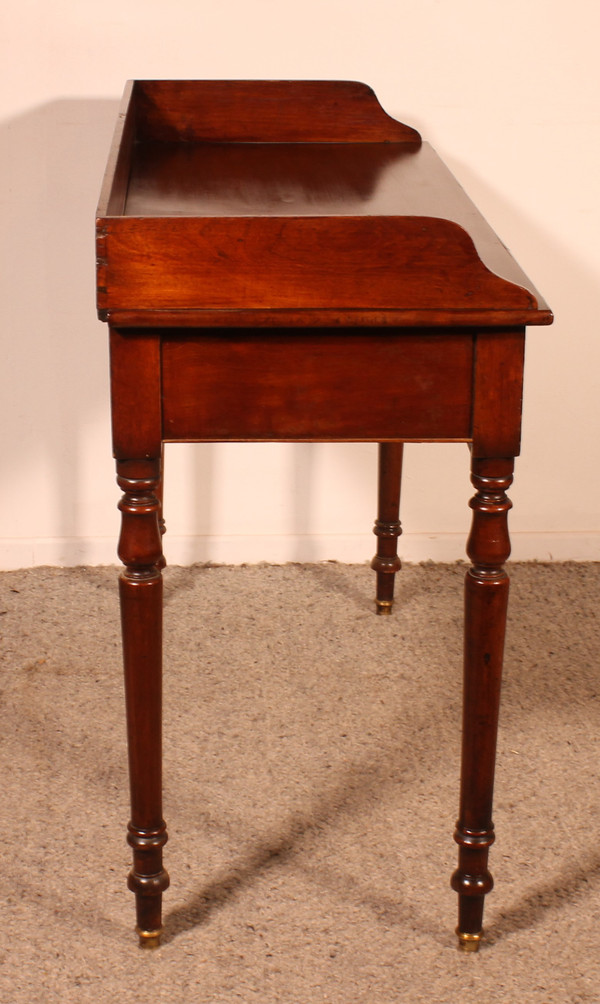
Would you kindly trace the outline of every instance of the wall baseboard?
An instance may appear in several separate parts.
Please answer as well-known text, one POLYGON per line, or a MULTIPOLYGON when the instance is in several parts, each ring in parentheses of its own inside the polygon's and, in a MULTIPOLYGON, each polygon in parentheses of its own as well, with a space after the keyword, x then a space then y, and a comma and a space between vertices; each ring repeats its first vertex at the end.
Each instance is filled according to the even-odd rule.
MULTIPOLYGON (((341 535, 290 536, 284 535, 176 537, 168 535, 165 539, 165 552, 169 565, 186 565, 198 562, 209 562, 217 564, 239 564, 338 561, 344 563, 361 563, 370 560, 375 550, 375 539, 369 534, 341 535)), ((0 540, 0 569, 7 570, 47 565, 62 567, 118 564, 115 538, 8 538, 0 540)), ((511 536, 513 549, 511 561, 600 561, 600 532, 538 532, 514 532, 511 536)), ((406 533, 400 539, 400 555, 409 564, 424 561, 452 562, 465 559, 465 536, 459 533, 425 534, 406 533)))

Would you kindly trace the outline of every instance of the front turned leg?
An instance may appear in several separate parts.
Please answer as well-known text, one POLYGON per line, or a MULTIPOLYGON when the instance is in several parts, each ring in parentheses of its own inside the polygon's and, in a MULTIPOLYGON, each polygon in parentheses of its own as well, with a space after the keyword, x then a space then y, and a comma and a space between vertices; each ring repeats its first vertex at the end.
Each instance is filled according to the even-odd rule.
POLYGON ((454 837, 459 846, 459 863, 450 883, 459 896, 459 921, 457 931, 460 947, 467 951, 477 951, 481 939, 484 897, 493 888, 493 879, 487 867, 489 848, 494 840, 492 808, 501 679, 509 584, 508 575, 502 566, 510 554, 507 514, 512 505, 505 493, 512 482, 513 458, 496 460, 473 459, 472 479, 476 492, 470 503, 473 513, 472 526, 466 551, 472 562, 465 579, 464 688, 460 809, 454 837))
POLYGON ((376 610, 379 615, 391 614, 394 600, 395 573, 401 569, 401 562, 397 552, 397 541, 402 531, 399 515, 403 455, 403 442, 379 443, 378 466, 378 509, 373 531, 378 538, 376 554, 372 560, 371 567, 377 574, 376 595, 376 610))
POLYGON ((160 503, 156 493, 160 479, 160 458, 152 460, 122 461, 117 464, 117 481, 124 493, 119 505, 123 521, 118 553, 125 566, 120 577, 120 591, 131 801, 131 818, 128 828, 128 842, 133 850, 133 867, 127 883, 136 896, 137 929, 142 947, 157 947, 160 941, 162 892, 169 886, 169 878, 162 865, 162 849, 167 840, 166 827, 162 817, 162 621, 161 535, 159 524, 160 503))

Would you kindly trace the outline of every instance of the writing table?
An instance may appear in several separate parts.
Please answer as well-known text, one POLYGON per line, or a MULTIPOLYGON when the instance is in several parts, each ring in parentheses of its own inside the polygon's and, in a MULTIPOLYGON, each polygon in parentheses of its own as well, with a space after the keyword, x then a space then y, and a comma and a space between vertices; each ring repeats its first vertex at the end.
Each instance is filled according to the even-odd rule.
POLYGON ((460 858, 451 882, 459 897, 459 945, 475 951, 481 939, 484 896, 492 887, 487 851, 495 838, 491 813, 508 582, 503 565, 510 553, 507 517, 514 459, 519 452, 525 325, 551 324, 552 314, 508 252, 431 149, 414 130, 388 117, 369 88, 352 82, 135 81, 127 86, 102 190, 97 221, 97 310, 110 327, 113 440, 121 498, 120 582, 131 794, 128 839, 134 854, 129 886, 136 894, 139 943, 150 948, 160 942, 162 894, 169 882, 161 857, 167 836, 161 808, 162 452, 165 441, 371 441, 380 444, 376 571, 378 612, 390 613, 397 559, 398 513, 403 442, 465 442, 470 446, 473 516, 467 551, 472 564, 465 577, 464 705, 459 819, 454 832, 460 858))

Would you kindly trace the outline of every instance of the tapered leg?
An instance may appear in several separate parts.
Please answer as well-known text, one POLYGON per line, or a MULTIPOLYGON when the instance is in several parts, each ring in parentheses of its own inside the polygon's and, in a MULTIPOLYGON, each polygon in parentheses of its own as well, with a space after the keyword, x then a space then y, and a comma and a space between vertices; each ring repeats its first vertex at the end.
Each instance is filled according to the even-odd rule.
POLYGON ((136 895, 137 929, 142 947, 157 947, 160 938, 162 892, 168 887, 169 879, 162 865, 162 849, 168 837, 162 815, 162 620, 161 535, 159 525, 159 501, 156 494, 160 477, 160 458, 152 460, 122 461, 117 464, 118 482, 124 493, 119 505, 122 515, 122 529, 118 553, 125 566, 120 578, 120 592, 127 719, 131 801, 131 818, 128 829, 128 841, 133 850, 133 867, 128 880, 129 887, 136 895))
POLYGON ((371 563, 371 568, 377 573, 376 596, 376 608, 378 614, 391 614, 394 598, 395 573, 402 567, 397 551, 398 538, 402 531, 399 514, 403 453, 403 443, 391 442, 379 444, 378 493, 378 512, 373 531, 378 538, 377 552, 371 563))
POLYGON ((513 459, 485 460, 473 459, 472 478, 476 493, 470 503, 473 513, 472 527, 467 547, 472 566, 465 576, 464 694, 460 807, 454 838, 459 846, 459 866, 452 878, 452 887, 459 895, 459 921, 457 931, 460 947, 470 951, 477 950, 481 939, 484 897, 493 888, 493 880, 487 866, 489 848, 494 840, 492 808, 500 691, 509 584, 508 575, 502 566, 510 554, 507 515, 512 505, 505 493, 512 481, 513 459))

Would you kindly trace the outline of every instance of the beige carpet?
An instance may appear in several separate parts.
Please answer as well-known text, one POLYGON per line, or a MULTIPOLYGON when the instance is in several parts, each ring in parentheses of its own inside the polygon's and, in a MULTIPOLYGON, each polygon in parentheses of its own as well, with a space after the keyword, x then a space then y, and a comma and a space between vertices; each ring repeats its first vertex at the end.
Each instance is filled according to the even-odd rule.
POLYGON ((497 885, 486 907, 486 941, 478 955, 462 956, 455 948, 456 897, 448 887, 456 856, 452 833, 457 807, 463 566, 406 567, 399 578, 399 609, 391 619, 372 614, 372 574, 366 566, 320 565, 173 568, 166 571, 165 812, 171 835, 165 858, 173 883, 165 898, 165 944, 156 952, 140 952, 133 931, 133 898, 125 886, 130 854, 123 838, 128 812, 115 569, 39 569, 0 574, 0 624, 2 659, 2 920, 0 926, 0 1002, 253 1002, 366 1002, 534 1002, 557 1004, 600 1001, 600 564, 514 565, 496 789, 496 842, 490 858, 497 885))

